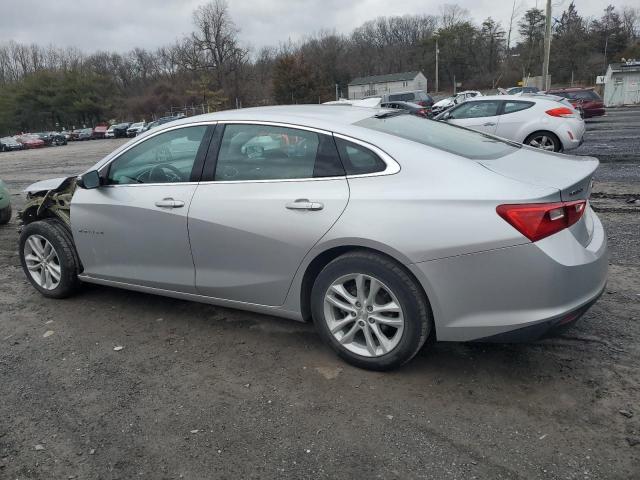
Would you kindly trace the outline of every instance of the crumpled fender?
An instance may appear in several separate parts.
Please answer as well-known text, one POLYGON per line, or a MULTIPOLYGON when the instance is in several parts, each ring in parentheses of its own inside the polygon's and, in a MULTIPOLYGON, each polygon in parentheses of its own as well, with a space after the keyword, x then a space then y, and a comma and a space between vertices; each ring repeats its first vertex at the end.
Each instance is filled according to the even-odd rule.
POLYGON ((59 188, 65 181, 75 177, 61 177, 59 178, 49 179, 33 183, 27 187, 23 190, 25 193, 29 193, 46 192, 50 190, 55 190, 59 188))
POLYGON ((74 176, 46 180, 34 183, 24 190, 27 194, 27 200, 24 207, 18 214, 22 224, 27 224, 42 218, 58 218, 68 226, 70 226, 70 206, 72 197, 76 187, 76 177, 74 176))

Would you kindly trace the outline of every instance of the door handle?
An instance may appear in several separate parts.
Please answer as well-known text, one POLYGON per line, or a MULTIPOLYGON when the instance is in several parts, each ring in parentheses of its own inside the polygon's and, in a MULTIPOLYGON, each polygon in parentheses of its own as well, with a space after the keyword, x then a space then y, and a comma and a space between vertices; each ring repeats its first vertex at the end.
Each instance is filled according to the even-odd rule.
POLYGON ((484 123, 483 126, 494 126, 497 124, 492 122, 486 122, 488 123, 484 123))
POLYGON ((318 202, 312 202, 307 199, 298 199, 293 202, 289 202, 285 205, 287 209, 294 210, 307 210, 314 211, 321 210, 325 207, 322 203, 318 202))
POLYGON ((155 202, 155 206, 162 208, 180 208, 184 206, 184 202, 179 200, 175 200, 172 198, 165 198, 163 199, 155 202))

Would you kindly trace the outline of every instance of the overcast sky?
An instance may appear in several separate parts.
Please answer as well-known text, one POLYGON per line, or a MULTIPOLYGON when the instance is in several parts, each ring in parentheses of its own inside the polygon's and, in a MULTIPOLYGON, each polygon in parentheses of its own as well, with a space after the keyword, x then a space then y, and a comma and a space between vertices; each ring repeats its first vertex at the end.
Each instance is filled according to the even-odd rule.
MULTIPOLYGON (((134 47, 154 48, 170 43, 192 30, 192 10, 206 0, 118 0, 96 1, 64 0, 0 0, 2 11, 0 15, 0 43, 12 40, 23 43, 37 43, 42 45, 75 46, 87 52, 98 50, 126 51, 134 47)), ((275 46, 290 39, 295 41, 320 30, 334 30, 340 33, 347 33, 367 20, 381 16, 411 14, 438 14, 442 3, 455 3, 467 9, 476 23, 489 16, 507 25, 513 0, 444 0, 228 0, 231 14, 241 31, 240 36, 243 44, 257 48, 267 45, 275 46)), ((613 3, 618 9, 624 5, 637 5, 637 0, 575 0, 578 12, 584 16, 600 16, 606 4, 613 3)), ((517 0, 521 13, 533 6, 544 7, 544 0, 517 0)), ((570 4, 570 0, 553 0, 555 17, 570 4)))

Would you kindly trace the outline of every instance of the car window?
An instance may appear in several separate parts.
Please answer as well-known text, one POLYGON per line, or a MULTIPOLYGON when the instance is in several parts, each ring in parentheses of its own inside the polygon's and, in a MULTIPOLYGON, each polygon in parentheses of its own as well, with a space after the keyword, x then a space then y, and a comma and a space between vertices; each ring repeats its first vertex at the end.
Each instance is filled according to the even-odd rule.
POLYGON ((149 138, 126 151, 110 164, 108 176, 108 184, 118 184, 172 183, 189 181, 194 163, 207 126, 192 126, 168 131, 149 138))
POLYGON ((344 172, 333 141, 331 137, 314 132, 277 126, 244 124, 228 124, 225 128, 217 161, 214 180, 219 181, 236 181, 301 179, 319 177, 343 176, 344 172))
POLYGON ((368 148, 340 138, 335 139, 346 173, 349 175, 359 175, 380 172, 386 170, 386 165, 384 161, 368 148))
POLYGON ((453 110, 451 112, 450 118, 455 119, 476 118, 493 116, 497 115, 500 104, 496 99, 492 101, 481 101, 465 102, 453 110))
POLYGON ((392 135, 471 159, 476 160, 491 160, 503 157, 518 150, 521 145, 478 132, 433 120, 421 118, 413 115, 400 115, 382 118, 371 117, 355 123, 354 125, 372 129, 381 132, 392 135))
POLYGON ((590 90, 586 90, 584 91, 580 91, 572 92, 572 97, 573 99, 582 100, 599 100, 600 98, 594 91, 590 90))
POLYGON ((534 102, 514 101, 506 101, 504 106, 504 110, 503 114, 507 114, 516 112, 527 109, 534 105, 534 102))

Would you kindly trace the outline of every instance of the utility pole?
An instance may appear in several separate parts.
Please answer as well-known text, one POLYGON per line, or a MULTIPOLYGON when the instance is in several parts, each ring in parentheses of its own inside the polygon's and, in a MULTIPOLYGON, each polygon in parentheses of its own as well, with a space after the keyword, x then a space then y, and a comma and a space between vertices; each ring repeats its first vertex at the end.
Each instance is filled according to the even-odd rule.
POLYGON ((435 93, 438 93, 439 86, 439 82, 438 77, 439 76, 438 69, 439 51, 438 44, 438 40, 436 36, 435 51, 435 93))
POLYGON ((552 11, 551 0, 547 0, 546 5, 545 33, 544 44, 544 57, 542 73, 544 90, 548 90, 550 88, 549 73, 550 50, 551 44, 551 33, 552 11))
POLYGON ((339 100, 339 86, 337 82, 335 85, 336 102, 337 101, 339 100))

